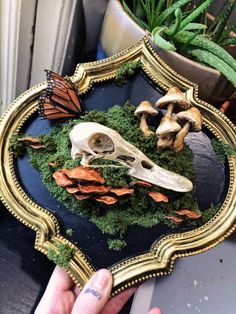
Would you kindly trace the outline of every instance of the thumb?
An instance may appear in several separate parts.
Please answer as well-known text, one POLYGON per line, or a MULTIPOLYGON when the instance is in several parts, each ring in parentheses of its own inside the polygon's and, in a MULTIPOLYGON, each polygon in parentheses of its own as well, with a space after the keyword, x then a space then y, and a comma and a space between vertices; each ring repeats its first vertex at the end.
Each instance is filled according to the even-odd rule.
POLYGON ((101 269, 92 276, 81 292, 77 298, 72 311, 72 314, 84 314, 88 313, 93 314, 99 314, 109 299, 112 287, 112 276, 109 271, 105 269, 101 269))
POLYGON ((162 313, 160 309, 155 307, 156 308, 152 308, 147 314, 162 314, 162 313))

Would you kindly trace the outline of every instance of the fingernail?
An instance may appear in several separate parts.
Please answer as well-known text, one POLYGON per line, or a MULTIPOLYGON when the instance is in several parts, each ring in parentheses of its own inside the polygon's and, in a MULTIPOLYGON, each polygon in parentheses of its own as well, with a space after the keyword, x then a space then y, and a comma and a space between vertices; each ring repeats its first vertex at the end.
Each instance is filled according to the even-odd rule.
POLYGON ((112 279, 111 275, 109 271, 105 269, 101 269, 95 273, 91 279, 91 284, 92 286, 97 288, 98 289, 103 289, 107 287, 109 283, 112 279))

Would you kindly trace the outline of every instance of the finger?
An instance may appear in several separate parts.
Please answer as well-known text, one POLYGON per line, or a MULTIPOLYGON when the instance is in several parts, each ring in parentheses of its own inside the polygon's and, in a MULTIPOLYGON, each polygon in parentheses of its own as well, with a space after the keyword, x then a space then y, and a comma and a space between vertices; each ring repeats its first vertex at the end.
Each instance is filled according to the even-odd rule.
POLYGON ((114 297, 107 303, 102 312, 102 314, 116 314, 120 312, 124 305, 132 295, 133 295, 137 288, 132 288, 125 290, 126 291, 120 293, 114 297))
POLYGON ((76 297, 78 297, 78 296, 81 292, 79 288, 75 285, 74 285, 72 289, 73 292, 76 297))
POLYGON ((74 294, 69 290, 74 285, 72 280, 66 272, 60 267, 56 266, 52 274, 45 291, 35 311, 35 314, 48 313, 58 313, 58 305, 60 308, 60 302, 56 302, 59 300, 65 295, 67 300, 66 304, 63 304, 64 308, 69 309, 68 313, 71 312, 72 304, 74 304, 75 298, 74 294))
POLYGON ((112 287, 112 276, 109 271, 105 269, 101 269, 92 276, 81 292, 76 300, 75 304, 72 311, 72 314, 96 314, 100 313, 109 299, 112 287))
POLYGON ((65 270, 58 266, 56 266, 54 270, 48 283, 47 290, 56 291, 54 290, 66 291, 70 289, 74 284, 72 279, 70 277, 66 272, 65 270))
POLYGON ((156 308, 152 308, 147 314, 162 314, 162 313, 160 309, 155 307, 156 308))

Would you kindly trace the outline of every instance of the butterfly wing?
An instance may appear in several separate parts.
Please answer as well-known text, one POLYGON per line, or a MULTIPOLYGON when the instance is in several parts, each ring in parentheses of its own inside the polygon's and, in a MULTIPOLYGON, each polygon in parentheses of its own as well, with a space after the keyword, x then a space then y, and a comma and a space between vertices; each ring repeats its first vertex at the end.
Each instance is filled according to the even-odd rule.
POLYGON ((41 117, 49 119, 54 119, 71 117, 80 116, 81 112, 81 103, 78 94, 74 85, 70 80, 59 75, 51 71, 47 71, 47 87, 46 91, 40 96, 38 104, 39 109, 39 113, 41 117))

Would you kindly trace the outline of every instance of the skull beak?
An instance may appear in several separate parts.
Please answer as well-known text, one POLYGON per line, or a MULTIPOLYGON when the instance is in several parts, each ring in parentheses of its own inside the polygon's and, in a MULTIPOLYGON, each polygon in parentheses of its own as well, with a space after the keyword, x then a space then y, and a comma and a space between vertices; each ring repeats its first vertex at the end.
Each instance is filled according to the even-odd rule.
POLYGON ((185 177, 182 176, 178 174, 162 168, 154 163, 150 160, 149 159, 148 166, 149 164, 149 169, 144 167, 140 168, 131 168, 129 171, 130 175, 131 175, 137 178, 153 184, 161 187, 179 192, 188 192, 192 190, 193 189, 193 185, 191 181, 185 177), (150 168, 151 163, 152 167, 150 168))

